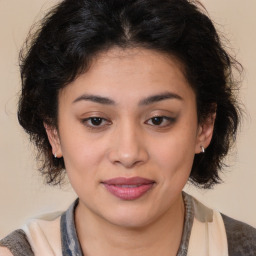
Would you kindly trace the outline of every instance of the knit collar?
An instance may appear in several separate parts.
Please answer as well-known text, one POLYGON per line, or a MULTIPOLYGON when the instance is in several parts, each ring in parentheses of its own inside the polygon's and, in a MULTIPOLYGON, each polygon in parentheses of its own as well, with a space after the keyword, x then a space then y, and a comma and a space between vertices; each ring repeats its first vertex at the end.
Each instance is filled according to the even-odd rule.
MULTIPOLYGON (((73 204, 69 207, 67 211, 62 214, 61 219, 61 232, 62 250, 63 256, 83 256, 80 244, 78 238, 75 225, 74 213, 80 199, 76 199, 73 204)), ((194 216, 194 212, 192 203, 191 196, 183 192, 183 198, 185 206, 185 218, 182 237, 180 246, 178 251, 177 256, 185 256, 187 255, 189 240, 193 223, 194 216)))

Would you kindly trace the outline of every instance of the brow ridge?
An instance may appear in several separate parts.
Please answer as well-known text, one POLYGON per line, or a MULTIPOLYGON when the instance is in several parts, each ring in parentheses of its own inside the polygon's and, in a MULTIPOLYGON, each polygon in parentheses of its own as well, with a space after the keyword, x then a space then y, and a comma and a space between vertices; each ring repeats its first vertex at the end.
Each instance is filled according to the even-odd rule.
POLYGON ((106 97, 99 96, 97 95, 92 95, 84 94, 74 100, 73 103, 75 103, 81 101, 91 101, 93 102, 102 104, 107 105, 113 105, 116 103, 113 100, 106 97))
MULTIPOLYGON (((162 93, 155 95, 153 95, 141 100, 139 103, 139 106, 149 105, 157 102, 170 99, 174 99, 183 100, 182 97, 177 94, 169 92, 165 92, 167 93, 162 93)), ((75 103, 81 101, 90 101, 101 104, 108 105, 114 105, 116 104, 115 101, 109 98, 96 95, 83 94, 74 100, 73 103, 75 103)))
POLYGON ((139 105, 148 105, 161 101, 171 99, 183 100, 182 97, 175 93, 167 92, 165 93, 163 93, 155 95, 150 96, 144 99, 139 102, 139 105))

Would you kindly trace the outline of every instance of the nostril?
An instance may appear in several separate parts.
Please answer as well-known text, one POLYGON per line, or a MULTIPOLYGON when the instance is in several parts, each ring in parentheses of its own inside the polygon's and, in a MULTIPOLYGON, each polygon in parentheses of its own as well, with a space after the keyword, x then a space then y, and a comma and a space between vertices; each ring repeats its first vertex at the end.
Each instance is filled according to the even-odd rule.
POLYGON ((126 168, 131 168, 138 165, 142 164, 148 160, 148 155, 147 148, 145 145, 145 140, 143 140, 144 136, 140 132, 137 126, 135 128, 134 123, 128 122, 123 122, 121 126, 116 127, 115 134, 111 134, 113 135, 109 149, 109 159, 113 164, 117 164, 122 165, 126 168))
POLYGON ((148 159, 149 157, 147 152, 148 151, 140 149, 142 150, 135 152, 133 152, 129 154, 126 152, 118 150, 112 150, 109 154, 109 159, 113 164, 117 164, 122 165, 126 168, 132 168, 136 166, 140 165, 148 161, 148 159))
POLYGON ((135 161, 131 159, 120 159, 113 162, 116 164, 122 165, 126 168, 132 168, 143 163, 143 161, 138 161, 140 160, 135 161))

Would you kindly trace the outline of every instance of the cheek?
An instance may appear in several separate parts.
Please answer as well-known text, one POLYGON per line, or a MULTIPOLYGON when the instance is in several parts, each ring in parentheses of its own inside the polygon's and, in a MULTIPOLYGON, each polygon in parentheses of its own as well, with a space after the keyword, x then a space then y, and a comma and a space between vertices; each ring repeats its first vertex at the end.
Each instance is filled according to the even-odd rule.
POLYGON ((75 191, 79 195, 87 194, 91 193, 91 190, 94 190, 98 183, 101 178, 101 175, 99 171, 101 164, 102 155, 102 151, 101 147, 96 145, 93 143, 89 143, 85 144, 80 139, 78 142, 74 141, 63 145, 64 150, 63 154, 67 175, 71 185, 75 191), (67 147, 64 146, 67 145, 67 147))
POLYGON ((82 143, 82 140, 77 143, 74 141, 73 143, 69 143, 67 147, 63 146, 63 155, 67 172, 70 168, 70 170, 79 172, 86 173, 93 170, 99 163, 102 158, 103 152, 102 146, 92 145, 94 143, 85 142, 87 143, 82 143))
POLYGON ((152 156, 154 156, 155 160, 164 174, 165 178, 169 177, 168 178, 176 176, 177 180, 179 177, 182 179, 189 176, 193 162, 195 151, 195 131, 187 129, 183 127, 183 129, 178 128, 174 130, 167 136, 161 140, 156 143, 151 147, 152 151, 152 156))
POLYGON ((193 162, 194 156, 192 151, 186 147, 184 147, 184 144, 179 141, 172 140, 163 147, 156 150, 158 158, 157 160, 158 166, 158 170, 162 174, 158 176, 158 181, 160 185, 161 191, 161 195, 159 199, 163 198, 166 204, 170 205, 174 197, 180 194, 180 193, 186 184, 189 178, 193 162))
POLYGON ((75 125, 69 129, 63 130, 60 137, 64 139, 60 141, 64 160, 67 173, 71 181, 72 180, 81 180, 84 178, 88 178, 96 174, 96 169, 100 164, 104 156, 104 145, 97 140, 96 140, 91 136, 87 136, 82 127, 77 128, 79 129, 74 128, 75 125))

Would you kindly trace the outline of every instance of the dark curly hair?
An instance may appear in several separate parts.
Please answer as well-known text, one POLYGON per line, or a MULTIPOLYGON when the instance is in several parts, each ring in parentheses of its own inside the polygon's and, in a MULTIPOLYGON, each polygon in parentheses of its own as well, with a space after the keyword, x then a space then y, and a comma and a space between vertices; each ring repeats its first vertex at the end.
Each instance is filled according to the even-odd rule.
POLYGON ((208 188, 215 184, 220 182, 219 172, 224 165, 223 160, 235 139, 240 117, 240 112, 234 92, 238 87, 232 75, 232 68, 239 66, 237 61, 226 52, 213 24, 199 1, 177 0, 64 0, 49 12, 42 21, 40 26, 36 33, 31 34, 20 55, 20 60, 22 87, 18 111, 18 120, 38 149, 38 156, 42 163, 40 170, 45 176, 48 184, 59 184, 62 180, 65 167, 63 158, 54 158, 51 149, 43 123, 53 127, 57 127, 58 104, 58 92, 88 69, 93 58, 102 52, 116 46, 123 48, 132 47, 142 47, 158 51, 177 58, 184 65, 184 74, 196 94, 198 119, 200 123, 216 111, 216 118, 212 141, 204 154, 196 154, 190 176, 190 181, 199 187, 208 188))

